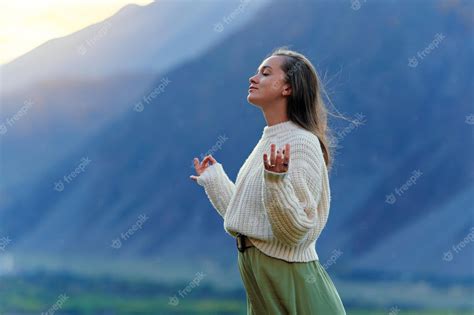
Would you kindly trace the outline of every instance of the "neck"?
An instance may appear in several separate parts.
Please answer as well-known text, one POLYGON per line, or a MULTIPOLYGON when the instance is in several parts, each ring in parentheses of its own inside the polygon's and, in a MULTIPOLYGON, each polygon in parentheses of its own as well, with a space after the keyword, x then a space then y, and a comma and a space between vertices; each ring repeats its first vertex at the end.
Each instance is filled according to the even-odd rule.
POLYGON ((279 104, 273 104, 264 108, 262 108, 263 113, 268 126, 272 126, 282 122, 288 121, 289 119, 286 112, 286 103, 283 103, 279 104))

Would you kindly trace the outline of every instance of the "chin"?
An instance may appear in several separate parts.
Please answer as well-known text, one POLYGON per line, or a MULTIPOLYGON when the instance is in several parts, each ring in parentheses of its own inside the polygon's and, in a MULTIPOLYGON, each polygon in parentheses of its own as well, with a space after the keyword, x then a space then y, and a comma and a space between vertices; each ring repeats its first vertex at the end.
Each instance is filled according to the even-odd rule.
POLYGON ((260 107, 260 105, 259 105, 257 100, 255 100, 252 96, 248 95, 250 96, 247 96, 247 99, 248 103, 249 103, 256 106, 260 107))

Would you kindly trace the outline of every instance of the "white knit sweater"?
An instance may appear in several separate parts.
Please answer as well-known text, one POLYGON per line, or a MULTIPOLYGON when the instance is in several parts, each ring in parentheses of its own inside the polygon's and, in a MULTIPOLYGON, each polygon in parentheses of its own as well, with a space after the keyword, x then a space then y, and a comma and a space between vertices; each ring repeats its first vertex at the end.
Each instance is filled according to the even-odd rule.
POLYGON ((239 171, 235 184, 229 179, 220 163, 211 164, 197 179, 197 183, 203 187, 212 205, 224 219, 224 228, 227 233, 235 238, 238 232, 248 236, 251 242, 264 254, 290 262, 306 262, 319 259, 316 250, 316 242, 328 219, 330 204, 330 191, 328 175, 318 137, 290 120, 270 126, 265 126, 261 138, 239 171), (270 156, 270 147, 272 143, 276 144, 276 151, 287 143, 290 143, 290 158, 288 171, 284 173, 269 172, 263 166, 263 152, 270 156))

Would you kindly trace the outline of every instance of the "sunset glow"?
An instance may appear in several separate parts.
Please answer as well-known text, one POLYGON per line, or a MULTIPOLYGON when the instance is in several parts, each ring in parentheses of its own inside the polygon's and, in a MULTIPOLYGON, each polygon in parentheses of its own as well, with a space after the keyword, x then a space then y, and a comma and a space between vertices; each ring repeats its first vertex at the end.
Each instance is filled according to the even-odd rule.
POLYGON ((101 21, 111 16, 127 4, 135 4, 144 5, 154 2, 151 0, 102 0, 98 1, 90 0, 15 0, 2 3, 2 8, 0 11, 0 64, 4 64, 18 57, 51 39, 65 36, 93 24, 101 21))

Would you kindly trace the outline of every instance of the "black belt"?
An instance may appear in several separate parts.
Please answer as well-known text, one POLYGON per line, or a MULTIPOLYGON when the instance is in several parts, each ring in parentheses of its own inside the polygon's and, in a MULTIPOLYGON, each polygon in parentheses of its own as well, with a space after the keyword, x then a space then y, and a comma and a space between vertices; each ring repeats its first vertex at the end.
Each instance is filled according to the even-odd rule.
POLYGON ((237 247, 240 252, 244 252, 246 248, 248 248, 254 246, 248 238, 248 237, 240 233, 237 233, 236 241, 237 247))

